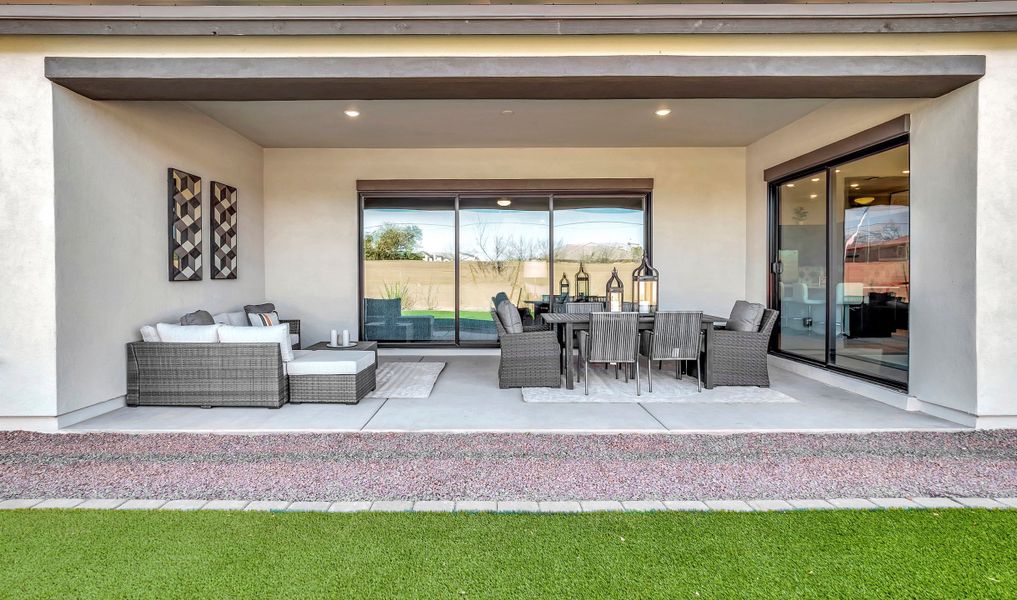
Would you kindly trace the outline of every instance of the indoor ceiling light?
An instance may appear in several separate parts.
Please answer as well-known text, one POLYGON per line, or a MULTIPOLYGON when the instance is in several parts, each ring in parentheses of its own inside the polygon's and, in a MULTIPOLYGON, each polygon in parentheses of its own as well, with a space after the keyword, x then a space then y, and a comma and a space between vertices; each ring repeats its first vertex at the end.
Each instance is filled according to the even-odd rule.
POLYGON ((344 111, 344 113, 347 117, 354 118, 360 116, 360 112, 358 110, 354 109, 348 109, 344 111))
POLYGON ((870 204, 875 201, 875 198, 871 196, 865 197, 860 197, 853 200, 856 204, 862 205, 866 205, 870 204))
POLYGON ((835 172, 836 173, 840 173, 841 171, 840 169, 836 169, 835 172))
POLYGON ((858 188, 860 184, 856 183, 853 183, 849 185, 851 186, 849 187, 854 188, 858 188))
POLYGON ((497 200, 496 204, 502 207, 506 207, 511 205, 511 200, 507 198, 502 198, 497 200))
POLYGON ((816 182, 820 181, 820 178, 816 177, 811 179, 812 182, 816 182))
POLYGON ((816 194, 812 194, 811 193, 810 198, 814 199, 818 197, 818 195, 816 194))
POLYGON ((500 114, 508 116, 514 114, 514 111, 510 109, 505 109, 500 111, 500 114))
POLYGON ((794 183, 790 183, 786 185, 788 186, 787 187, 791 188, 795 187, 795 185, 794 183))
POLYGON ((904 170, 903 169, 902 174, 910 174, 910 170, 904 170))
POLYGON ((655 113, 657 116, 662 117, 668 116, 672 112, 670 108, 661 108, 657 110, 656 109, 655 113))

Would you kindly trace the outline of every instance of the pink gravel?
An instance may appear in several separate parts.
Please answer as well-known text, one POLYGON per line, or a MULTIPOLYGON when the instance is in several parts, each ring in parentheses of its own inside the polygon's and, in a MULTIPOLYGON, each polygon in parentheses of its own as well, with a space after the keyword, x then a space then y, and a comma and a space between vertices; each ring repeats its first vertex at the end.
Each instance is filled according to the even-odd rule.
POLYGON ((262 435, 151 434, 44 434, 0 431, 0 498, 41 497, 283 500, 442 499, 617 499, 670 499, 681 500, 770 498, 962 496, 1017 497, 1017 431, 1004 430, 956 433, 928 432, 849 434, 633 435, 481 434, 296 434, 262 435))

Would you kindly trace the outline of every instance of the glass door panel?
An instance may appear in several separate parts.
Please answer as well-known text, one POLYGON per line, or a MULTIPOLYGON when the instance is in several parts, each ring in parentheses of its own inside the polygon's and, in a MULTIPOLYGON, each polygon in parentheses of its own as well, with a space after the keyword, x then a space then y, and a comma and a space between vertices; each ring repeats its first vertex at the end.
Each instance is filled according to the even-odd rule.
POLYGON ((908 318, 910 294, 909 159, 907 146, 901 146, 835 167, 833 174, 833 226, 831 283, 835 286, 835 341, 830 363, 857 372, 902 383, 907 383, 908 363, 908 318))
POLYGON ((818 172, 780 185, 778 189, 778 219, 777 228, 778 258, 781 268, 777 276, 777 290, 780 314, 780 324, 776 347, 781 351, 817 361, 825 361, 826 350, 827 222, 827 177, 825 172, 818 172))
POLYGON ((460 342, 493 342, 497 340, 497 333, 490 314, 493 298, 500 292, 504 292, 514 304, 521 308, 530 308, 550 294, 549 252, 550 220, 548 196, 493 196, 459 197, 459 258, 460 262, 459 305, 460 342))
POLYGON ((596 299, 605 295, 606 284, 616 266, 625 287, 626 301, 631 297, 631 274, 638 266, 645 245, 644 196, 554 196, 554 286, 557 293, 563 275, 567 277, 572 295, 577 292, 575 284, 580 262, 590 279, 589 295, 596 299))
POLYGON ((369 198, 364 198, 362 242, 363 246, 363 339, 387 342, 455 342, 455 201, 454 197, 438 198, 369 198))

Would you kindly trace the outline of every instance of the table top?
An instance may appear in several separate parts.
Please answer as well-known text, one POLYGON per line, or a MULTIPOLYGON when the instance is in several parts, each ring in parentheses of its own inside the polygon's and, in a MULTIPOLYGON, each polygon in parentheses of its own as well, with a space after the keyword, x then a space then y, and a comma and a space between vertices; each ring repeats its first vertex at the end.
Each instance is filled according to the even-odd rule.
MULTIPOLYGON (((545 313, 541 315, 546 323, 553 324, 566 324, 589 323, 591 313, 545 313)), ((728 318, 703 313, 702 318, 702 323, 726 323, 728 318)), ((639 316, 640 321, 653 321, 655 313, 641 313, 639 316)))
POLYGON ((347 347, 335 347, 329 346, 329 341, 321 341, 303 349, 310 350, 331 350, 335 351, 342 350, 376 350, 377 346, 377 341, 360 341, 352 342, 354 345, 347 347))

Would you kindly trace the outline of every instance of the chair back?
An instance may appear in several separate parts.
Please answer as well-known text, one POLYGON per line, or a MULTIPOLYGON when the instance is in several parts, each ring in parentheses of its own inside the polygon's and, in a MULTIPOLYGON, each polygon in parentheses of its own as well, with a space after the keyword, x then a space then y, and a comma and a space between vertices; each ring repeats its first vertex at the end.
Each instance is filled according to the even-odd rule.
POLYGON ((633 312, 592 312, 590 323, 590 337, 589 360, 595 362, 633 362, 636 358, 638 350, 638 314, 633 312))
POLYGON ((655 316, 652 342, 649 355, 652 360, 665 359, 694 360, 699 357, 702 326, 702 312, 694 311, 658 311, 655 316))
POLYGON ((564 305, 565 309, 564 313, 575 314, 582 314, 596 312, 603 312, 605 307, 603 302, 566 302, 564 305))
POLYGON ((401 316, 401 298, 388 299, 366 298, 364 300, 366 321, 376 321, 391 322, 401 316))
POLYGON ((761 321, 759 332, 766 335, 768 337, 770 336, 779 315, 779 311, 771 309, 765 309, 761 321))
POLYGON ((508 334, 496 310, 491 310, 492 321, 494 322, 497 331, 497 335, 499 339, 508 334))

